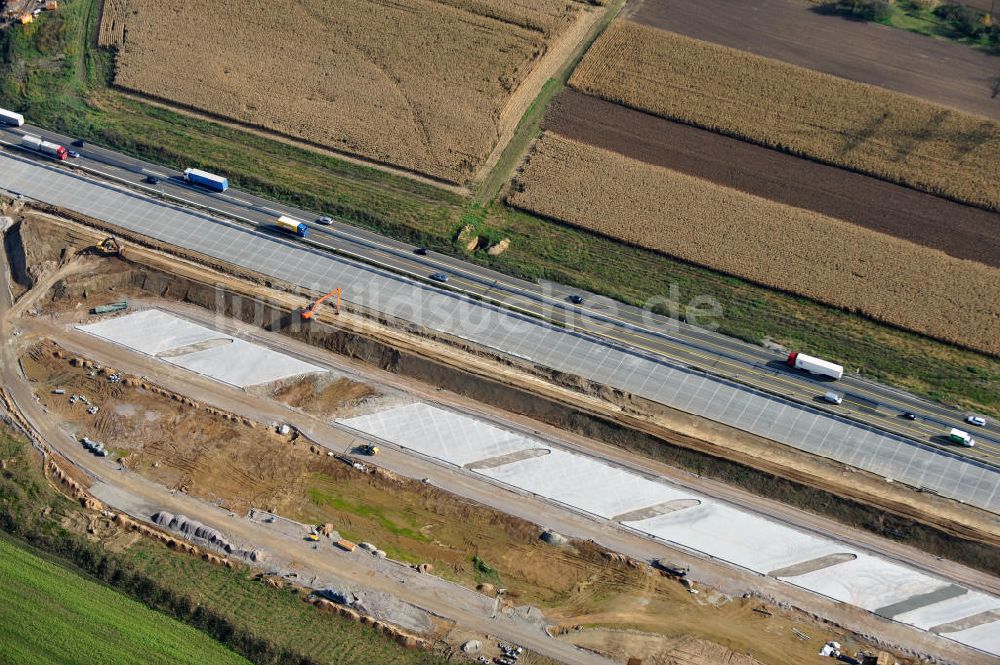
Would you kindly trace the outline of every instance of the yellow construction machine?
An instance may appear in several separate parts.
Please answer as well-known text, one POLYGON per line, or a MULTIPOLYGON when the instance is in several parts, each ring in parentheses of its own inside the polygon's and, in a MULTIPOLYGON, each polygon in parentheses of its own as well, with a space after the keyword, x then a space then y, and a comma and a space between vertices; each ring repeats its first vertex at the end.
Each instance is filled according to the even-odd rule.
POLYGON ((94 248, 97 252, 103 255, 120 255, 123 248, 121 242, 116 238, 111 236, 97 243, 94 248))

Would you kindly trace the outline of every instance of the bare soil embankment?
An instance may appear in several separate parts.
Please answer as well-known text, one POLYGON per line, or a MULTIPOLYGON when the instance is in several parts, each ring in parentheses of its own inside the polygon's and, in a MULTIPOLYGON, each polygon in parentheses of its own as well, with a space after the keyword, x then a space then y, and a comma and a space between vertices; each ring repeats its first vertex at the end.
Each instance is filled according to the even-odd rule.
POLYGON ((788 205, 820 213, 962 258, 1000 268, 1000 214, 963 205, 864 175, 801 158, 688 125, 677 123, 568 89, 549 106, 542 128, 578 141, 788 205))
MULTIPOLYGON (((463 340, 433 339, 412 334, 407 326, 388 321, 377 323, 346 313, 336 319, 337 328, 318 321, 305 330, 287 327, 301 298, 253 285, 137 245, 126 247, 129 269, 87 279, 77 278, 55 285, 56 296, 90 306, 87 296, 114 287, 119 294, 130 290, 196 304, 293 337, 386 370, 599 441, 811 511, 994 574, 1000 573, 1000 537, 993 516, 955 502, 895 485, 861 472, 845 470, 843 465, 805 455, 787 447, 724 426, 702 420, 572 376, 517 364, 478 349, 469 349, 463 340)), ((84 228, 49 217, 30 217, 15 229, 17 244, 24 241, 57 256, 72 235, 84 228)), ((104 234, 94 231, 90 243, 104 234)), ((75 246, 84 246, 87 241, 81 238, 75 246)))

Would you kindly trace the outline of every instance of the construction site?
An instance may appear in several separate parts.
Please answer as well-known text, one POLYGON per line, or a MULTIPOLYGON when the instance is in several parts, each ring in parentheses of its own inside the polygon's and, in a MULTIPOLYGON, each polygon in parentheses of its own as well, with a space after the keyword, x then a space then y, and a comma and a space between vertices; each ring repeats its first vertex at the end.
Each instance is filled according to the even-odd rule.
MULTIPOLYGON (((726 441, 729 459, 753 459, 774 445, 591 385, 492 355, 484 349, 357 308, 336 284, 314 294, 84 218, 8 199, 4 202, 5 256, 13 305, 4 309, 4 400, 11 415, 46 446, 51 476, 77 491, 99 515, 90 532, 111 544, 143 547, 122 530, 182 541, 277 585, 301 586, 313 603, 384 625, 403 643, 467 660, 508 658, 510 662, 775 663, 823 662, 821 651, 868 663, 994 663, 995 577, 787 505, 714 479, 736 467, 712 467, 712 448, 726 441), (667 463, 678 459, 704 467, 701 475, 667 463)), ((948 538, 990 556, 996 525, 984 512, 930 495, 904 496, 900 489, 786 450, 742 467, 743 478, 777 471, 843 500, 867 490, 897 511, 893 528, 942 533, 947 515, 948 538)))

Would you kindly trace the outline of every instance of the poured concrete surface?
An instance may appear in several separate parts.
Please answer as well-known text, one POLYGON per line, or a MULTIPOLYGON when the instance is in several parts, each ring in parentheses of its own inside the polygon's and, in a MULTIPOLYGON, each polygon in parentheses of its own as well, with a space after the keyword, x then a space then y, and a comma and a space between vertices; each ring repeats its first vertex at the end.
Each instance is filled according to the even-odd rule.
POLYGON ((482 474, 541 496, 608 519, 622 514, 690 496, 661 482, 647 479, 632 472, 592 458, 553 448, 551 455, 516 462, 503 467, 484 469, 482 474))
POLYGON ((941 633, 946 637, 966 645, 974 647, 991 654, 1000 655, 1000 621, 996 621, 953 633, 941 633))
POLYGON ((516 452, 544 446, 539 441, 488 424, 480 420, 422 403, 414 403, 379 412, 342 420, 342 424, 380 438, 389 440, 398 445, 459 466, 467 465, 516 452))
POLYGON ((311 373, 324 371, 322 368, 300 360, 236 338, 231 344, 167 359, 172 363, 231 385, 242 387, 269 383, 285 378, 311 373))
POLYGON ((326 370, 289 356, 208 328, 163 311, 150 309, 104 320, 97 323, 77 326, 80 330, 146 354, 156 356, 165 361, 240 388, 272 382, 281 379, 326 370))
POLYGON ((800 531, 761 516, 731 507, 720 502, 706 499, 702 505, 633 523, 628 525, 662 539, 678 543, 762 574, 798 563, 851 550, 848 546, 800 531))
POLYGON ((227 336, 159 310, 149 309, 111 318, 93 324, 77 326, 81 330, 149 355, 156 355, 209 340, 226 338, 227 336))
MULTIPOLYGON (((890 612, 886 616, 922 628, 976 618, 976 614, 1000 605, 1000 599, 966 590, 902 564, 863 552, 851 544, 808 532, 586 454, 569 451, 529 436, 512 432, 480 419, 427 404, 415 403, 340 421, 361 432, 472 471, 512 487, 592 515, 621 522, 632 529, 765 575, 769 574, 806 589, 871 611, 890 612)), ((988 634, 975 625, 945 635, 976 648, 990 645, 988 634)))
POLYGON ((992 611, 1000 610, 1000 599, 978 592, 970 591, 965 594, 893 616, 895 620, 913 625, 927 630, 954 622, 954 616, 972 617, 976 615, 992 611))
POLYGON ((830 568, 786 579, 795 584, 843 602, 849 603, 873 611, 918 596, 930 593, 948 585, 945 581, 931 577, 912 568, 895 563, 882 558, 862 553, 857 559, 839 564, 830 568))

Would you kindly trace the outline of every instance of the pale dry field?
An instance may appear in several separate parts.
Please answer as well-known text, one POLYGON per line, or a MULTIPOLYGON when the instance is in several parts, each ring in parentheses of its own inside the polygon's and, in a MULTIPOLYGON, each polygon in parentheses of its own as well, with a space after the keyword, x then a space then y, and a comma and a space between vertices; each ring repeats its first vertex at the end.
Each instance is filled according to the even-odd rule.
POLYGON ((930 104, 902 94, 824 74, 629 21, 616 20, 594 44, 570 80, 571 87, 631 107, 874 176, 978 206, 1000 210, 1000 122, 930 104))
POLYGON ((596 10, 583 0, 354 0, 350 2, 217 0, 207 3, 194 0, 109 0, 100 38, 102 44, 119 45, 115 84, 123 89, 389 165, 460 183, 471 180, 501 135, 500 118, 508 100, 558 35, 596 10))
POLYGON ((791 207, 548 133, 536 144, 521 174, 515 179, 507 200, 514 206, 763 285, 801 295, 913 331, 995 355, 1000 354, 1000 271, 803 209, 791 207))

